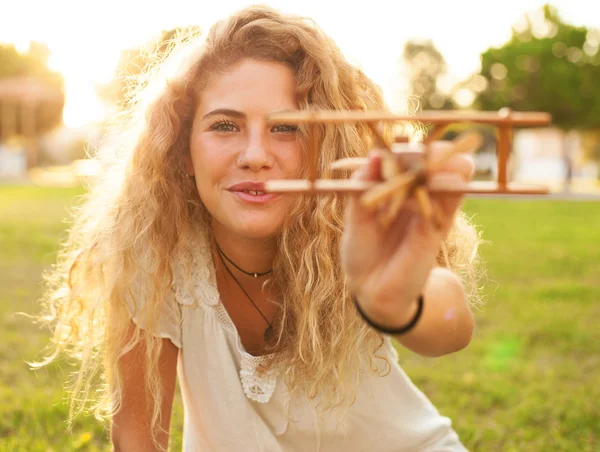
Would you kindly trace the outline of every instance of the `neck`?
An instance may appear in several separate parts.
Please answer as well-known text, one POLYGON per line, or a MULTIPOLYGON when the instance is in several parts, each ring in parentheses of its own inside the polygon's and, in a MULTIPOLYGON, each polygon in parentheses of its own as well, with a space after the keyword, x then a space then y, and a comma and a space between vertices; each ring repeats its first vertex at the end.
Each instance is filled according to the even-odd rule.
MULTIPOLYGON (((250 273, 263 273, 271 270, 276 251, 276 241, 275 237, 263 239, 254 239, 238 235, 227 230, 213 221, 212 230, 216 241, 224 254, 243 270, 250 273)), ((249 285, 256 285, 260 286, 270 274, 255 278, 240 271, 223 257, 225 263, 241 284, 249 285)), ((219 261, 219 266, 222 265, 218 256, 218 251, 214 245, 213 252, 216 257, 215 261, 219 261)))

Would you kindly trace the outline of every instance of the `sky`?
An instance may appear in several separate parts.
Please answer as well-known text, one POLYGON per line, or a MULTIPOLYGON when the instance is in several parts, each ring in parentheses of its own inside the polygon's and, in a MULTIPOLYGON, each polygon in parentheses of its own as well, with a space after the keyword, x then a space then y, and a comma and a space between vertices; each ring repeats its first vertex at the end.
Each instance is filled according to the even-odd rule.
MULTIPOLYGON (((400 108, 405 82, 398 64, 404 43, 410 39, 431 39, 447 61, 450 81, 462 80, 479 69, 479 55, 489 47, 501 45, 509 38, 512 27, 528 12, 537 9, 547 2, 542 0, 412 0, 327 1, 323 0, 273 0, 261 2, 285 11, 310 17, 335 40, 348 58, 360 67, 382 87, 391 109, 400 108)), ((101 2, 88 0, 0 0, 0 42, 10 42, 25 51, 30 40, 47 43, 51 52, 49 64, 65 77, 66 90, 65 123, 70 127, 101 119, 106 112, 95 93, 95 84, 108 82, 113 76, 121 50, 136 47, 161 31, 175 27, 196 24, 205 31, 217 20, 253 2, 234 0, 205 1, 175 0, 156 2, 137 0, 105 0, 101 2)), ((563 20, 578 25, 600 28, 600 0, 556 0, 550 3, 557 8, 563 20)))

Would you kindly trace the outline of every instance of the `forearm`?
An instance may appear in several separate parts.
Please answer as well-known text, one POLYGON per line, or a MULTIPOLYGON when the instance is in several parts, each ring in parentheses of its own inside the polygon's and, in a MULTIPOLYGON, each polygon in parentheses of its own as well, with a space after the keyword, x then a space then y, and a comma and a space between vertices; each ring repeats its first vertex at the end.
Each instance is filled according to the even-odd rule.
MULTIPOLYGON (((423 299, 423 310, 417 324, 408 332, 401 335, 393 336, 400 344, 414 352, 424 356, 437 357, 461 350, 469 344, 474 327, 474 318, 467 301, 464 288, 459 278, 448 269, 436 267, 431 272, 422 291, 423 299)), ((365 313, 374 323, 388 328, 396 328, 409 323, 414 317, 418 308, 417 299, 412 303, 399 302, 373 303, 368 303, 379 295, 374 294, 368 295, 363 292, 358 299, 367 303, 361 303, 362 307, 366 306, 370 308, 365 313), (401 305, 407 306, 404 312, 398 312, 397 307, 401 305)))
MULTIPOLYGON (((434 268, 426 283, 423 293, 424 303, 422 315, 415 328, 406 334, 394 337, 400 344, 416 353, 424 356, 433 357, 441 356, 458 351, 466 347, 470 342, 474 328, 474 318, 467 301, 463 285, 457 276, 445 268, 434 268)), ((417 304, 415 303, 409 315, 415 313, 417 304)))

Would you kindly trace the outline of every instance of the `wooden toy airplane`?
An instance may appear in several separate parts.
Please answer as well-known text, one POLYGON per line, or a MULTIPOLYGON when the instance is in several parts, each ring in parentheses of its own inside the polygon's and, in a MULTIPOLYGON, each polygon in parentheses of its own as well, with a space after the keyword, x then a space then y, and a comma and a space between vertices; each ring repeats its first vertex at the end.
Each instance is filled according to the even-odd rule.
MULTIPOLYGON (((475 194, 480 196, 504 194, 519 195, 541 195, 549 193, 549 188, 542 186, 507 182, 507 166, 513 128, 519 126, 548 126, 552 120, 550 114, 539 112, 514 112, 509 109, 503 109, 497 112, 472 112, 428 111, 415 115, 398 115, 383 111, 333 110, 304 110, 274 114, 267 118, 267 123, 308 124, 308 154, 309 164, 308 179, 290 180, 292 179, 265 181, 264 191, 274 193, 360 193, 362 206, 383 211, 380 220, 383 226, 387 226, 410 197, 415 196, 422 214, 436 223, 436 207, 431 201, 429 193, 452 193, 475 194), (382 181, 361 181, 350 179, 317 179, 318 146, 315 129, 318 124, 353 123, 366 122, 373 134, 374 146, 382 151, 381 169, 382 181), (498 129, 497 141, 498 181, 494 182, 475 181, 462 183, 441 177, 429 178, 429 174, 439 168, 454 154, 475 151, 482 143, 482 136, 475 132, 465 132, 452 141, 453 146, 448 153, 436 161, 429 159, 429 144, 440 137, 448 126, 456 123, 475 123, 492 125, 498 129), (423 144, 407 144, 408 151, 392 151, 392 145, 385 140, 378 126, 381 122, 426 123, 434 126, 423 144)), ((330 165, 329 170, 354 170, 367 163, 367 158, 348 158, 335 161, 330 165)), ((398 137, 395 142, 407 142, 403 137, 398 137)))

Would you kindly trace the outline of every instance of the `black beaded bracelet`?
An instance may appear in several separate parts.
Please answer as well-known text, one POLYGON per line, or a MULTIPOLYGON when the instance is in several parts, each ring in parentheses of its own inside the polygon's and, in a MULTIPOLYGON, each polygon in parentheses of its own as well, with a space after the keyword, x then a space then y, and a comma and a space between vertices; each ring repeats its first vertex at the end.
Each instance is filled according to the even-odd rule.
POLYGON ((423 309, 424 300, 422 295, 419 296, 418 301, 418 308, 416 313, 412 320, 406 325, 402 327, 398 328, 387 328, 376 324, 366 316, 364 312, 362 311, 356 298, 353 294, 352 299, 355 305, 358 312, 365 321, 372 327, 380 332, 387 334, 394 335, 399 335, 404 334, 411 330, 417 323, 421 316, 423 309))

